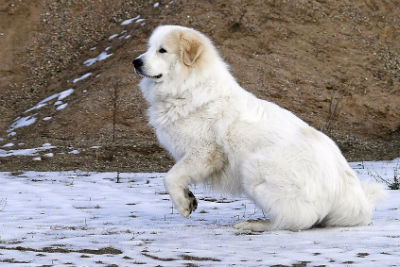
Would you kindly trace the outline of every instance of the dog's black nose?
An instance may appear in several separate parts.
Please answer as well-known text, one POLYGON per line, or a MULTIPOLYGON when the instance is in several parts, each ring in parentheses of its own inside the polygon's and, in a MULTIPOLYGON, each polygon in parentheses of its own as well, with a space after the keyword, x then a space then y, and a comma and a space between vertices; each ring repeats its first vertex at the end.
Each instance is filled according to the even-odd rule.
POLYGON ((138 58, 134 59, 132 63, 133 63, 133 64, 136 69, 140 69, 143 65, 143 62, 141 58, 138 58))

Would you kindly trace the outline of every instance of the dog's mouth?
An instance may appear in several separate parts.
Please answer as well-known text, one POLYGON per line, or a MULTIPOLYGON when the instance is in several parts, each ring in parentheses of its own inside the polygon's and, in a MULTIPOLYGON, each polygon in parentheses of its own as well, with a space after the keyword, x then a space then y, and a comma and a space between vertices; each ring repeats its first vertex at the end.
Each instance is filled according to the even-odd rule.
POLYGON ((134 68, 136 74, 137 74, 142 77, 153 79, 160 79, 162 76, 162 74, 154 75, 155 76, 148 75, 144 73, 139 69, 134 68))

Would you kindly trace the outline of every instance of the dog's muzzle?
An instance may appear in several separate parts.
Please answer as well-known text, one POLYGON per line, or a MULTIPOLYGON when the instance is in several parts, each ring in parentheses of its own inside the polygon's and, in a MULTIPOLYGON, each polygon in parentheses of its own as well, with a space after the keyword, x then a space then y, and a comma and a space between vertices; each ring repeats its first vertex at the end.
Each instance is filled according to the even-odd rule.
POLYGON ((153 79, 158 79, 162 77, 162 74, 157 75, 153 76, 148 75, 143 72, 142 68, 144 64, 142 59, 140 57, 135 59, 134 59, 132 63, 134 65, 134 69, 137 74, 143 77, 145 77, 153 79))

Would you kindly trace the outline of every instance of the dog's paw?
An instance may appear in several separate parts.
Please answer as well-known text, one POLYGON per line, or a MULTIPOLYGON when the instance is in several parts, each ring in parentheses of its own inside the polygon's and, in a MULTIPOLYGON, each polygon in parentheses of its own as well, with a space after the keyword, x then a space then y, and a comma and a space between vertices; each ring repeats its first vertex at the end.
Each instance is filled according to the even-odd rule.
POLYGON ((250 220, 246 221, 242 221, 237 223, 233 225, 234 228, 240 230, 251 230, 249 231, 259 232, 268 231, 272 230, 272 225, 270 221, 268 220, 250 220))
POLYGON ((183 198, 181 198, 179 202, 175 203, 177 208, 179 211, 179 212, 183 217, 188 218, 192 212, 196 210, 197 208, 197 199, 189 189, 185 189, 183 193, 183 198))
POLYGON ((193 193, 189 190, 186 191, 188 191, 187 193, 189 200, 189 209, 190 213, 195 211, 197 209, 198 205, 197 199, 195 197, 193 193))
POLYGON ((251 224, 246 221, 242 221, 240 222, 239 222, 233 225, 234 228, 240 230, 248 230, 251 228, 249 227, 250 225, 251 224))

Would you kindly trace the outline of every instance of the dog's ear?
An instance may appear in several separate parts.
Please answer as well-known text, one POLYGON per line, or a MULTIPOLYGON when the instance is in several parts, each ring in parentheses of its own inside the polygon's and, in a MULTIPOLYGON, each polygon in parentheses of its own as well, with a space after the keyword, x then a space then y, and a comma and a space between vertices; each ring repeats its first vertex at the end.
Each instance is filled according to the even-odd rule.
POLYGON ((183 34, 180 41, 181 45, 181 58, 183 63, 187 66, 193 66, 200 58, 202 54, 204 48, 202 43, 193 36, 188 36, 183 34))

